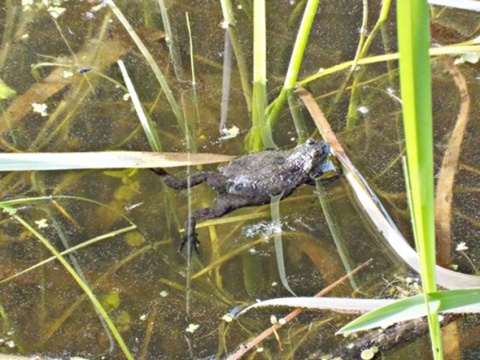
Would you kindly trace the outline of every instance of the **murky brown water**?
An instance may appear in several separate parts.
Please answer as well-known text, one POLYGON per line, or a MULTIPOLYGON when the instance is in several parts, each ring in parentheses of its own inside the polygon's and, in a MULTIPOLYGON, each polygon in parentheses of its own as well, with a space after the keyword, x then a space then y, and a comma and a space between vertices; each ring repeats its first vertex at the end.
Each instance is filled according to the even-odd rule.
MULTIPOLYGON (((212 226, 198 226, 201 251, 188 268, 185 256, 177 252, 182 224, 188 213, 187 193, 167 189, 156 175, 146 170, 130 171, 74 171, 1 173, 0 196, 4 199, 53 195, 57 198, 19 207, 15 214, 29 223, 60 251, 106 234, 114 234, 77 250, 69 260, 81 272, 118 327, 135 359, 223 358, 270 326, 270 315, 284 316, 289 310, 255 310, 228 324, 221 318, 235 307, 290 294, 280 283, 275 257, 269 206, 241 209, 212 226), (200 325, 193 333, 186 331, 191 324, 200 325), (46 219, 47 228, 36 222, 46 219)), ((90 2, 61 3, 66 10, 55 22, 39 0, 28 9, 8 0, 0 6, 0 78, 18 93, 16 98, 1 101, 0 142, 2 152, 45 152, 127 150, 151 150, 132 106, 119 84, 124 83, 116 62, 120 58, 124 61, 144 106, 155 123, 164 151, 186 152, 184 133, 149 66, 115 16, 106 9, 95 10, 90 2), (47 117, 32 111, 32 103, 46 103, 47 117), (33 64, 44 82, 36 82, 30 70, 33 64)), ((175 65, 169 55, 157 2, 151 1, 117 3, 164 73, 190 129, 197 151, 245 155, 245 137, 252 124, 240 77, 247 76, 246 85, 252 86, 252 4, 248 1, 234 2, 238 45, 248 72, 242 75, 234 56, 227 126, 241 129, 236 139, 219 140, 224 35, 220 2, 190 0, 168 4, 168 12, 178 48, 179 60, 175 65), (197 88, 192 92, 186 12, 191 25, 197 88)), ((373 266, 357 275, 354 282, 334 290, 336 296, 347 296, 355 285, 358 296, 387 297, 407 287, 401 278, 411 274, 383 245, 360 214, 345 181, 340 180, 326 186, 327 202, 344 254, 339 254, 313 187, 303 186, 280 206, 286 269, 289 285, 298 295, 311 296, 346 273, 340 257, 344 256, 352 268, 373 257, 373 266)), ((343 71, 308 84, 338 134, 349 156, 377 193, 406 238, 411 239, 400 156, 404 149, 396 63, 367 66, 358 81, 355 100, 350 87, 336 99, 346 75, 343 71)), ((123 357, 118 346, 109 354, 110 342, 89 300, 57 260, 0 285, 2 353, 27 354, 39 353, 48 356, 123 357)), ((469 125, 462 144, 461 162, 455 185, 452 247, 463 241, 469 249, 464 253, 454 251, 452 261, 462 272, 475 273, 479 257, 479 175, 478 118, 479 68, 475 63, 459 66, 466 79, 472 102, 469 125)), ((300 75, 301 79, 355 57, 362 15, 362 2, 330 1, 321 3, 300 75)), ((284 350, 273 338, 267 340, 255 358, 290 359, 328 353, 345 344, 344 338, 333 334, 352 317, 326 312, 308 312, 278 333, 284 350)), ((268 100, 274 100, 282 84, 305 1, 268 1, 267 12, 268 100)), ((0 273, 3 280, 51 256, 50 252, 19 222, 4 212, 0 222, 0 273)), ((459 110, 459 92, 440 59, 433 62, 436 161, 438 170, 459 110)), ((466 15, 460 23, 450 10, 434 23, 433 42, 442 44, 459 42, 475 35, 478 16, 466 15)), ((298 137, 287 106, 273 127, 273 138, 280 148, 293 148, 298 137)), ((474 318, 459 323, 462 359, 477 359, 478 340, 470 335, 478 329, 474 318)), ((370 55, 395 52, 394 8, 384 28, 372 44, 370 55)), ((400 360, 407 353, 426 360, 431 356, 427 336, 383 357, 400 360)), ((207 207, 215 198, 214 192, 203 185, 191 190, 191 208, 207 207)), ((369 3, 368 33, 372 30, 380 9, 380 1, 369 3)), ((312 135, 316 129, 307 116, 307 128, 312 135)), ((182 177, 183 169, 172 171, 182 177)))

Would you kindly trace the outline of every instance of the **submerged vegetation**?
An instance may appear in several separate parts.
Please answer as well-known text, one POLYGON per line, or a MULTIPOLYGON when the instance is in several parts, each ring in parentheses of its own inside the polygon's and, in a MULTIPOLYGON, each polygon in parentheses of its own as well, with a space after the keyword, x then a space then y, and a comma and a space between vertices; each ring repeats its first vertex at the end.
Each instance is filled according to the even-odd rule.
MULTIPOLYGON (((107 0, 96 5, 89 2, 6 0, 0 9, 0 123, 1 259, 0 294, 1 352, 20 355, 71 356, 141 359, 227 357, 235 360, 254 350, 259 357, 280 359, 341 356, 345 358, 402 357, 403 351, 423 359, 442 358, 439 326, 449 324, 447 358, 476 359, 478 325, 472 316, 445 315, 439 322, 437 314, 477 302, 480 280, 476 275, 480 250, 478 243, 479 174, 478 121, 478 13, 416 2, 368 1, 153 1, 107 0), (206 207, 215 197, 206 187, 195 187, 180 194, 166 187, 154 173, 141 168, 178 167, 178 176, 202 170, 215 171, 215 164, 237 156, 266 149, 290 149, 310 138, 325 139, 332 146, 331 172, 343 170, 338 180, 299 189, 284 202, 238 210, 229 216, 199 223, 200 255, 192 257, 177 253, 183 220, 195 209, 206 207), (335 335, 340 328, 346 333, 413 319, 383 332, 360 333, 356 339, 335 335), (238 312, 259 299, 272 299, 246 312, 238 312), (356 313, 378 309, 354 321, 356 313), (287 305, 312 309, 289 312, 287 305), (285 299, 292 291, 302 297, 285 299), (333 299, 314 298, 328 293, 333 299), (414 242, 422 257, 413 250, 414 242)), ((475 305, 461 312, 479 312, 475 305)))

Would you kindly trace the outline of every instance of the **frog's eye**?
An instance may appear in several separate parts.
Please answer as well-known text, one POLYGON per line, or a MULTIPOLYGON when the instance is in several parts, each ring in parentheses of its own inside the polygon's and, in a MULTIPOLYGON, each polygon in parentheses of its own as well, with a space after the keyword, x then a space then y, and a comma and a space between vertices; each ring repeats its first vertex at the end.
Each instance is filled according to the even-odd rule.
POLYGON ((306 145, 310 145, 311 146, 317 144, 317 143, 314 139, 310 138, 306 140, 306 145))
POLYGON ((246 184, 242 183, 237 183, 232 186, 233 193, 234 192, 239 192, 243 191, 247 188, 246 184))
POLYGON ((322 142, 322 154, 327 155, 330 153, 330 147, 328 143, 326 142, 322 142))

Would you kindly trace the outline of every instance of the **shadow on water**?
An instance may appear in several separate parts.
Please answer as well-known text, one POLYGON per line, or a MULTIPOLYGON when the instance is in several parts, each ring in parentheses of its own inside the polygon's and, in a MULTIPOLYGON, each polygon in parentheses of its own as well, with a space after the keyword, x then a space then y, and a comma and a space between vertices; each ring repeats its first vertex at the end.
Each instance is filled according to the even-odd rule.
MULTIPOLYGON (((223 316, 256 300, 290 295, 280 284, 272 237, 274 233, 269 205, 241 209, 226 217, 197 226, 201 254, 189 260, 177 251, 182 225, 189 212, 188 192, 169 190, 155 174, 146 170, 13 172, 0 175, 0 197, 6 199, 52 195, 58 198, 17 207, 17 213, 59 250, 81 247, 65 257, 84 277, 116 325, 135 359, 223 358, 270 326, 272 313, 278 318, 288 313, 287 309, 256 310, 230 322, 223 316)), ((151 150, 128 97, 116 61, 123 59, 146 111, 153 120, 164 151, 186 152, 185 139, 171 107, 147 63, 115 16, 108 9, 85 2, 61 3, 65 10, 56 20, 41 1, 26 6, 7 0, 0 9, 0 30, 3 41, 0 51, 0 78, 18 95, 1 101, 1 152, 46 152, 128 150, 151 150), (32 104, 45 104, 41 111, 32 104)), ((302 186, 279 206, 288 285, 299 295, 309 297, 344 275, 346 271, 372 258, 373 265, 333 292, 337 296, 397 298, 417 290, 407 278, 417 276, 383 245, 376 232, 364 218, 344 178, 326 185, 323 195, 335 227, 335 240, 323 213, 315 187, 302 186)), ((189 0, 169 3, 167 9, 179 57, 171 61, 157 1, 117 3, 164 73, 187 122, 198 151, 245 156, 244 139, 252 124, 240 77, 252 75, 239 72, 238 59, 233 61, 227 128, 239 127, 238 136, 220 141, 218 127, 221 109, 224 30, 220 27, 222 12, 218 2, 189 0), (192 93, 186 11, 190 18, 197 85, 192 93)), ((339 96, 346 70, 307 84, 326 112, 351 159, 372 186, 404 235, 412 240, 401 163, 404 148, 396 64, 382 63, 363 68, 353 91, 349 83, 339 96)), ((111 342, 89 300, 56 259, 0 285, 2 353, 121 358, 118 346, 110 353, 111 342)), ((455 188, 452 227, 453 250, 462 241, 469 250, 453 251, 452 262, 462 272, 475 273, 480 255, 478 243, 479 173, 478 64, 459 65, 467 80, 472 103, 471 119, 464 139, 455 188)), ((300 76, 305 77, 354 58, 362 16, 361 2, 323 1, 314 24, 300 76)), ((309 311, 278 333, 279 340, 268 338, 255 358, 308 358, 333 351, 350 341, 334 334, 352 315, 309 311)), ((282 84, 305 2, 276 1, 267 3, 268 71, 269 100, 274 100, 282 84)), ((30 232, 4 212, 0 225, 0 279, 5 279, 52 256, 30 232)), ((439 167, 458 112, 460 95, 440 59, 433 60, 436 161, 439 167)), ((459 42, 474 36, 479 17, 469 14, 460 25, 450 10, 438 15, 433 25, 433 41, 443 44, 459 42)), ((234 9, 239 46, 247 68, 251 68, 252 3, 238 0, 234 9)), ((457 322, 463 359, 478 358, 477 320, 472 316, 457 322)), ((296 147, 297 136, 288 109, 283 110, 272 132, 282 150, 296 147)), ((394 18, 391 14, 380 35, 372 44, 369 55, 396 51, 394 18)), ((429 339, 420 337, 415 343, 403 345, 384 355, 389 359, 405 358, 406 351, 420 359, 430 359, 429 339)), ((215 201, 216 193, 204 185, 190 189, 191 209, 203 208, 215 201)), ((370 30, 380 10, 380 0, 370 3, 370 30)), ((317 137, 313 123, 307 120, 307 132, 317 137)), ((207 165, 190 171, 215 170, 215 166, 207 165)), ((186 175, 185 169, 172 170, 179 178, 186 175)))

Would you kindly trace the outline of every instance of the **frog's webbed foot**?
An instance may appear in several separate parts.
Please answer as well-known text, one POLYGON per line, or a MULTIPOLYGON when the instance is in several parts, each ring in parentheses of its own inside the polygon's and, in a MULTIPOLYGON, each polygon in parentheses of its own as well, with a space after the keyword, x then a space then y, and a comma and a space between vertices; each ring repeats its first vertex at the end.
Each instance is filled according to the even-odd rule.
POLYGON ((188 246, 190 257, 194 250, 199 255, 199 247, 200 243, 197 237, 196 230, 196 224, 197 220, 206 220, 220 217, 229 213, 241 207, 251 205, 248 199, 235 196, 226 196, 220 195, 217 201, 217 205, 214 207, 200 209, 194 212, 184 223, 184 235, 181 243, 179 247, 179 252, 182 251, 185 246, 188 246))
POLYGON ((199 247, 200 243, 197 237, 197 234, 195 230, 196 226, 196 220, 193 216, 188 219, 185 223, 184 230, 185 232, 177 252, 181 252, 186 244, 189 250, 187 251, 190 257, 193 253, 194 250, 199 255, 199 247))

